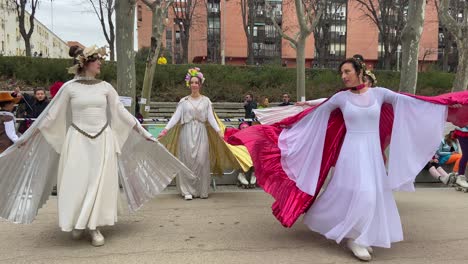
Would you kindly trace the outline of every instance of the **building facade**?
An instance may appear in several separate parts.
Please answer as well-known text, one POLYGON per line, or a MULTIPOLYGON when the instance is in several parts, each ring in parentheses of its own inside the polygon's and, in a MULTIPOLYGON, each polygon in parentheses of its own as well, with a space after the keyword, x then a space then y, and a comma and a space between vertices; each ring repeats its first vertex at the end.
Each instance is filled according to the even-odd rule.
MULTIPOLYGON (((7 4, 8 0, 0 0, 0 54, 4 56, 25 56, 25 46, 24 41, 20 33, 18 23, 18 17, 15 9, 9 4, 7 4)), ((40 56, 50 58, 68 58, 68 51, 69 49, 67 43, 61 39, 39 21, 35 18, 34 27, 35 27, 31 38, 31 50, 33 56, 40 56)), ((25 23, 27 31, 30 26, 29 23, 29 13, 26 13, 25 23)))
MULTIPOLYGON (((316 29, 307 40, 306 47, 306 66, 311 67, 336 67, 340 61, 355 54, 363 55, 367 63, 372 67, 378 63, 383 53, 383 46, 380 42, 379 32, 375 24, 363 14, 362 9, 355 0, 332 0, 327 2, 326 10, 321 21, 316 29)), ((226 64, 234 64, 245 65, 247 58, 247 39, 244 29, 241 8, 241 0, 206 0, 206 4, 199 0, 191 0, 199 2, 192 23, 188 48, 188 63, 220 63, 222 58, 223 45, 226 64)), ((271 62, 280 63, 284 66, 295 66, 296 52, 289 42, 281 37, 272 23, 271 16, 289 36, 294 36, 298 29, 294 0, 256 0, 252 20, 248 25, 253 25, 253 51, 255 63, 266 63, 271 62), (270 10, 268 17, 265 10, 270 10)), ((426 7, 426 16, 420 44, 420 61, 424 64, 429 64, 437 61, 439 21, 434 1, 428 1, 426 7)), ((180 25, 175 24, 175 16, 172 9, 166 20, 166 27, 163 44, 166 53, 170 54, 174 63, 180 63, 181 49, 180 25)), ((138 48, 149 47, 151 35, 151 23, 152 13, 140 0, 137 5, 138 10, 137 14, 138 48)), ((178 0, 175 2, 184 3, 188 0, 178 0)), ((396 56, 400 57, 400 50, 396 56)))

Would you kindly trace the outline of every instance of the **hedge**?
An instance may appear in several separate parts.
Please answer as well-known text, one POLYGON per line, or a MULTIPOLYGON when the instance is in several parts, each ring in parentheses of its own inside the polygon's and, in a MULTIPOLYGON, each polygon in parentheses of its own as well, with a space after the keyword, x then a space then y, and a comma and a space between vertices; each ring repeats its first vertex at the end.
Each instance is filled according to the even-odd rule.
MULTIPOLYGON (((287 68, 271 65, 261 66, 225 66, 210 64, 201 65, 157 65, 152 95, 154 100, 161 101, 175 101, 189 93, 185 86, 184 77, 188 68, 195 66, 200 67, 206 78, 203 93, 210 97, 213 101, 226 101, 237 102, 242 100, 243 94, 249 91, 256 96, 268 96, 271 101, 279 101, 283 92, 291 93, 292 98, 295 98, 295 80, 296 72, 294 68, 287 68)), ((22 82, 27 86, 43 86, 47 87, 56 80, 65 81, 71 78, 65 69, 73 64, 70 59, 58 59, 15 57, 0 57, 0 78, 4 80, 13 78, 22 82)), ((343 86, 335 69, 306 69, 306 92, 307 98, 329 97, 332 93, 343 86)), ((452 73, 436 72, 424 72, 419 74, 417 93, 423 95, 434 95, 450 91, 454 77, 452 73)), ((375 71, 378 81, 378 85, 389 88, 394 90, 398 88, 400 76, 398 72, 390 71, 375 71)), ((100 78, 114 84, 116 79, 116 63, 108 62, 102 66, 100 78)), ((145 67, 144 62, 136 62, 137 74, 137 93, 140 92, 143 80, 145 67)), ((8 89, 6 86, 1 89, 8 89)))

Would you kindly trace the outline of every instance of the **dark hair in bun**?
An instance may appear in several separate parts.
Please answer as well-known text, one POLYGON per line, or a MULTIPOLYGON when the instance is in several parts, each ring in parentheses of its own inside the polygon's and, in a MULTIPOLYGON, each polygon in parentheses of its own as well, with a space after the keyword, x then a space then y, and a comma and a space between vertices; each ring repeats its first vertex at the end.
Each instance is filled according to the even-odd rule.
POLYGON ((364 57, 360 54, 357 54, 353 55, 353 58, 362 61, 360 62, 364 62, 364 57))
POLYGON ((78 55, 83 52, 83 49, 80 47, 76 45, 72 46, 71 45, 69 52, 69 56, 74 58, 78 55))
POLYGON ((343 65, 347 63, 351 64, 354 69, 358 77, 360 74, 364 74, 365 70, 363 63, 360 60, 353 57, 354 58, 349 58, 340 63, 339 67, 338 68, 338 72, 341 73, 341 69, 343 65))

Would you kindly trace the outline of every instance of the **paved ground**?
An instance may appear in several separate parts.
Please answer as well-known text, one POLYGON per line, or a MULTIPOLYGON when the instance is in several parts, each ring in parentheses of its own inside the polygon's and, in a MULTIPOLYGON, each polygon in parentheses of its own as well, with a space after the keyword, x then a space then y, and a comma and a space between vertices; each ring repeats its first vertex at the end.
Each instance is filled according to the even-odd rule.
MULTIPOLYGON (((222 263, 358 263, 345 248, 310 231, 300 221, 292 229, 285 229, 275 220, 270 211, 271 198, 260 191, 243 191, 230 187, 220 187, 208 200, 183 201, 172 189, 147 204, 135 216, 124 212, 116 226, 103 228, 103 233, 107 239, 105 246, 98 248, 90 246, 87 238, 80 241, 72 241, 67 233, 63 233, 57 228, 56 199, 51 199, 45 208, 40 211, 37 219, 32 225, 17 225, 0 221, 0 263, 175 263, 222 263)), ((390 249, 376 249, 373 263, 425 263, 467 263, 468 255, 468 195, 448 188, 428 188, 424 186, 419 188, 416 193, 398 193, 396 196, 404 227, 405 241, 396 244, 390 249)))

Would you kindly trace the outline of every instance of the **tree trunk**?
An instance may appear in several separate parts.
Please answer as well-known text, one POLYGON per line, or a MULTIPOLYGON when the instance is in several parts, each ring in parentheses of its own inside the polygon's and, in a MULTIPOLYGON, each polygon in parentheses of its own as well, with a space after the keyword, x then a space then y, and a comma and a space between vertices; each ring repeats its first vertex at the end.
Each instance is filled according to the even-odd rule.
POLYGON ((25 49, 26 55, 27 57, 31 57, 32 56, 31 47, 30 38, 28 37, 23 37, 25 44, 25 49))
POLYGON ((154 8, 152 16, 152 29, 151 48, 146 65, 144 78, 142 90, 142 98, 146 98, 146 103, 140 105, 140 112, 144 118, 149 118, 149 111, 143 111, 146 109, 150 109, 151 94, 153 86, 153 82, 157 64, 158 55, 162 45, 162 34, 165 28, 164 23, 164 15, 160 6, 154 8))
POLYGON ((181 37, 182 51, 182 63, 187 64, 188 64, 188 53, 190 34, 189 29, 185 29, 185 25, 184 27, 184 31, 182 34, 183 37, 181 37))
POLYGON ((305 51, 306 37, 300 36, 298 39, 296 49, 296 65, 297 85, 297 101, 305 101, 305 51))
POLYGON ((391 70, 391 62, 392 58, 391 57, 391 53, 389 51, 389 46, 388 44, 383 46, 387 47, 385 49, 384 56, 383 60, 384 58, 384 69, 387 70, 391 70))
POLYGON ((255 9, 255 0, 245 0, 248 1, 248 13, 247 11, 248 16, 247 20, 249 26, 247 32, 247 39, 248 43, 247 50, 248 48, 247 56, 248 54, 247 63, 249 65, 254 65, 254 54, 253 41, 254 35, 253 37, 254 27, 254 23, 255 13, 254 15, 255 9))
POLYGON ((115 49, 111 46, 109 47, 110 51, 110 61, 115 61, 115 49))
POLYGON ((127 96, 132 98, 132 105, 129 110, 133 115, 135 111, 136 87, 135 54, 134 49, 134 34, 135 0, 120 0, 116 2, 116 42, 117 64, 117 90, 120 96, 127 96))
POLYGON ((416 90, 418 71, 419 48, 419 44, 423 28, 426 0, 415 0, 409 2, 408 17, 408 21, 402 33, 402 64, 400 80, 399 91, 415 94, 416 90))
POLYGON ((449 72, 449 63, 450 47, 447 46, 447 41, 445 41, 445 46, 443 50, 442 66, 442 70, 445 72, 449 72))
POLYGON ((253 36, 247 36, 247 41, 248 47, 247 45, 248 51, 247 65, 254 65, 254 61, 253 44, 253 36))
POLYGON ((460 41, 457 41, 458 55, 458 65, 456 74, 455 79, 453 85, 453 91, 463 91, 468 89, 468 43, 460 41))

